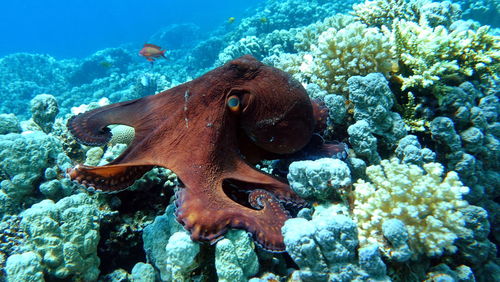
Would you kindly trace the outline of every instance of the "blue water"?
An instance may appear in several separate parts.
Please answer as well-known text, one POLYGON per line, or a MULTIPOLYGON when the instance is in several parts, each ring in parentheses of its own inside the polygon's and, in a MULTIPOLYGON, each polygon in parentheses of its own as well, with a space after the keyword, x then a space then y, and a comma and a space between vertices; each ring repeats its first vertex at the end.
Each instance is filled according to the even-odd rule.
POLYGON ((100 49, 117 46, 124 43, 143 43, 160 28, 175 23, 193 23, 199 26, 201 31, 208 31, 221 24, 230 17, 239 17, 250 6, 264 1, 260 0, 254 1, 237 0, 227 1, 179 0, 151 0, 147 1, 131 0, 110 0, 106 1, 92 0, 77 0, 71 1, 49 0, 44 1, 30 0, 22 1, 2 1, 2 8, 0 12, 0 57, 11 53, 20 52, 46 53, 58 58, 85 57, 100 49))

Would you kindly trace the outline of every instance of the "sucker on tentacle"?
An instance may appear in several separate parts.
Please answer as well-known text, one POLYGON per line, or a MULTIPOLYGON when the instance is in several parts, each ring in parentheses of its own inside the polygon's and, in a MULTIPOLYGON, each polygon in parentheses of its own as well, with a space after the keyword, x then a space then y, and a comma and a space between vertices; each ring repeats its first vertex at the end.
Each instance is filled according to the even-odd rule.
POLYGON ((81 114, 79 115, 73 116, 69 118, 67 124, 67 128, 79 143, 89 146, 99 146, 104 145, 110 141, 112 136, 111 134, 111 130, 107 127, 100 129, 96 132, 91 132, 87 129, 85 121, 81 121, 79 126, 77 126, 78 122, 78 119, 82 118, 81 114))

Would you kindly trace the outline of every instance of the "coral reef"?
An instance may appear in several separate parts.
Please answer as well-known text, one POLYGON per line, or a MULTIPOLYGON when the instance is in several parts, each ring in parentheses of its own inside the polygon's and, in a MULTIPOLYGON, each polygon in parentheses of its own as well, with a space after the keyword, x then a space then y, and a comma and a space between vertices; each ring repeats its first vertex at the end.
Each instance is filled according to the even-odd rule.
POLYGON ((393 144, 398 140, 406 135, 406 130, 403 122, 399 114, 390 111, 394 103, 395 98, 388 86, 388 82, 381 73, 371 73, 364 77, 358 76, 352 76, 347 80, 349 92, 349 96, 354 108, 353 116, 355 120, 366 120, 373 134, 381 137, 387 144, 393 144))
POLYGON ((437 281, 435 280, 442 281, 475 281, 475 279, 471 269, 467 266, 463 265, 457 267, 453 271, 447 264, 440 264, 430 269, 432 270, 427 274, 425 281, 437 281))
POLYGON ((490 225, 487 219, 487 212, 483 208, 475 206, 469 206, 462 210, 467 229, 472 230, 472 233, 466 234, 469 236, 464 236, 457 239, 457 245, 464 259, 467 263, 467 265, 477 267, 495 257, 496 249, 493 243, 488 240, 488 236, 490 231, 490 225))
POLYGON ((277 66, 291 73, 300 81, 317 84, 329 93, 347 93, 347 79, 354 75, 366 75, 373 72, 380 72, 387 76, 393 69, 393 55, 391 42, 378 27, 369 27, 359 22, 354 22, 341 29, 331 27, 319 35, 316 44, 310 45, 310 53, 301 53, 294 55, 296 64, 290 63, 285 60, 276 63, 277 66), (296 63, 300 63, 298 69, 296 63))
POLYGON ((215 249, 215 265, 218 277, 218 281, 248 281, 248 278, 257 274, 259 267, 259 262, 256 254, 254 250, 254 245, 249 236, 244 230, 232 230, 225 235, 225 238, 217 242, 215 249))
POLYGON ((33 253, 38 257, 37 261, 41 264, 40 268, 51 277, 59 279, 71 278, 89 281, 96 280, 99 274, 98 268, 100 261, 97 255, 97 246, 99 239, 99 210, 97 201, 84 193, 80 193, 60 200, 56 203, 50 200, 45 200, 32 206, 21 214, 22 219, 20 225, 26 232, 26 243, 23 247, 31 252, 22 255, 34 257, 33 253))
POLYGON ((422 165, 423 163, 434 162, 436 157, 434 152, 427 148, 422 148, 420 143, 415 135, 408 135, 398 140, 398 145, 395 151, 396 156, 404 163, 409 163, 418 165, 422 165))
POLYGON ((13 114, 0 114, 0 135, 2 135, 10 133, 20 133, 21 129, 19 121, 17 117, 13 114))
POLYGON ((378 251, 373 249, 359 252, 359 265, 356 255, 358 244, 358 234, 355 222, 346 215, 347 211, 340 207, 334 205, 330 206, 318 206, 311 220, 301 218, 289 219, 282 228, 287 251, 300 268, 292 274, 292 278, 308 281, 364 280, 372 278, 386 280, 385 272, 380 270, 380 264, 384 266, 378 255, 378 251))
POLYGON ((440 25, 434 28, 424 25, 420 25, 414 22, 402 20, 397 20, 394 25, 393 38, 397 55, 405 66, 411 70, 409 75, 399 75, 403 89, 411 87, 427 87, 433 84, 444 76, 458 73, 469 77, 473 75, 480 76, 484 74, 490 76, 495 80, 498 74, 500 66, 500 49, 498 36, 489 34, 489 26, 482 26, 475 30, 449 30, 440 25))
POLYGON ((398 262, 403 262, 407 261, 412 257, 413 253, 408 245, 409 235, 405 225, 401 220, 394 218, 383 221, 382 227, 382 231, 384 238, 386 238, 390 246, 390 252, 385 254, 391 259, 398 262))
POLYGON ((190 272, 196 265, 195 258, 199 251, 199 247, 198 243, 194 242, 190 239, 188 234, 176 220, 174 213, 175 206, 171 203, 167 208, 164 215, 156 217, 155 221, 151 224, 144 228, 143 235, 144 247, 149 262, 159 270, 162 281, 183 280, 188 279, 190 272))
POLYGON ((271 0, 266 3, 265 8, 260 10, 252 16, 243 19, 241 23, 230 35, 230 39, 241 38, 251 35, 258 36, 264 33, 269 33, 275 30, 289 29, 295 27, 299 27, 308 25, 329 16, 339 13, 347 11, 355 1, 351 0, 341 2, 333 1, 335 2, 316 0, 306 2, 298 0, 279 1, 271 0))
POLYGON ((372 242, 384 245, 382 232, 384 221, 395 218, 401 220, 405 225, 409 235, 409 244, 414 254, 426 254, 430 256, 440 255, 445 251, 456 252, 457 248, 454 244, 457 238, 470 234, 470 230, 466 228, 462 210, 468 206, 467 202, 462 199, 462 195, 468 193, 469 189, 461 184, 457 173, 450 171, 442 180, 443 168, 439 163, 428 163, 423 165, 424 169, 414 165, 401 164, 399 160, 395 158, 390 160, 382 160, 380 165, 371 166, 367 168, 367 174, 371 181, 358 180, 355 184, 355 206, 353 212, 358 223, 360 244, 365 245, 372 242))
POLYGON ((4 99, 1 104, 0 112, 5 113, 11 113, 24 118, 28 116, 28 112, 26 111, 26 107, 35 94, 42 93, 62 93, 68 86, 65 75, 73 68, 72 63, 67 61, 59 61, 48 55, 20 53, 5 56, 0 59, 0 79, 3 82, 0 86, 0 90, 4 99))
POLYGON ((134 137, 135 133, 135 132, 134 128, 129 126, 123 125, 115 125, 111 130, 112 137, 109 143, 111 147, 117 144, 121 144, 130 145, 134 137))
POLYGON ((155 42, 156 44, 165 48, 168 50, 177 49, 185 49, 191 47, 200 40, 200 28, 198 25, 191 23, 185 23, 181 24, 172 24, 164 27, 159 30, 153 34, 150 38, 148 42, 155 42))
POLYGON ((166 252, 166 260, 162 263, 165 263, 168 275, 166 278, 163 274, 161 278, 167 281, 184 280, 188 276, 190 271, 196 267, 195 258, 199 252, 199 247, 198 243, 191 240, 189 235, 185 232, 176 232, 171 235, 165 248, 166 252))
POLYGON ((497 0, 455 0, 451 1, 403 0, 332 1, 266 0, 212 32, 200 32, 200 27, 189 23, 166 26, 143 37, 167 49, 167 59, 150 64, 136 58, 137 50, 130 44, 98 51, 85 58, 60 60, 49 55, 18 53, 0 58, 0 223, 0 281, 46 281, 62 280, 103 281, 337 281, 496 281, 500 275, 497 250, 500 239, 500 151, 499 94, 500 53, 498 23, 500 6, 497 0), (260 162, 256 167, 270 174, 287 175, 291 187, 309 202, 309 206, 287 221, 282 231, 289 256, 263 251, 243 230, 231 230, 219 241, 212 244, 193 242, 175 218, 175 206, 169 198, 182 183, 171 170, 155 167, 120 195, 90 195, 64 176, 74 162, 100 166, 114 159, 127 148, 134 136, 134 129, 123 125, 112 125, 113 138, 107 145, 92 148, 78 144, 65 128, 69 116, 116 102, 138 98, 171 88, 200 75, 212 68, 244 54, 251 54, 266 63, 284 69, 301 81, 310 96, 328 109, 327 127, 318 139, 328 142, 339 141, 349 144, 349 158, 341 160, 316 158, 306 149, 300 157, 291 156, 292 160, 260 162))
POLYGON ((323 158, 315 161, 301 161, 293 162, 289 167, 289 172, 287 177, 291 187, 298 195, 305 199, 327 201, 331 201, 335 195, 339 196, 340 190, 342 188, 350 185, 351 183, 350 171, 346 163, 340 160, 336 159, 323 158))
POLYGON ((368 25, 381 27, 383 25, 390 27, 396 19, 401 19, 415 22, 433 27, 440 25, 448 27, 451 23, 459 19, 461 15, 460 6, 449 1, 439 2, 434 2, 427 0, 375 0, 353 5, 355 18, 368 25))
POLYGON ((274 60, 268 57, 278 56, 283 53, 294 52, 295 48, 294 45, 297 44, 296 33, 296 29, 289 30, 275 30, 260 37, 254 36, 246 36, 234 43, 229 45, 218 54, 218 59, 215 64, 217 66, 224 64, 228 61, 239 57, 246 54, 250 54, 260 60, 267 58, 266 60, 270 61, 274 60))
POLYGON ((349 141, 353 149, 357 156, 362 157, 367 159, 369 163, 379 163, 381 158, 377 151, 377 138, 373 136, 369 123, 365 120, 361 120, 348 127, 349 141))
POLYGON ((41 256, 34 252, 24 252, 26 253, 11 255, 7 260, 5 269, 7 274, 7 281, 44 281, 43 271, 42 260, 41 256))
POLYGON ((430 124, 430 131, 432 139, 439 145, 437 152, 444 160, 450 169, 457 171, 460 175, 461 179, 472 191, 465 197, 469 202, 485 207, 490 214, 490 222, 498 222, 494 206, 490 199, 497 197, 499 192, 493 187, 498 187, 499 147, 498 134, 495 130, 498 124, 498 114, 500 107, 497 96, 493 94, 487 95, 479 91, 470 83, 463 83, 458 87, 444 87, 439 89, 438 96, 439 109, 443 115, 435 117, 430 124))
POLYGON ((63 171, 64 163, 66 162, 60 141, 55 137, 47 135, 42 132, 38 131, 26 134, 14 134, 0 135, 0 168, 2 179, 0 186, 0 198, 3 203, 0 208, 0 214, 6 213, 11 214, 19 210, 21 203, 36 189, 38 184, 44 179, 44 173, 46 169, 51 168, 57 171, 63 171))
MULTIPOLYGON (((328 94, 324 96, 325 106, 329 109, 328 113, 329 115, 329 119, 328 124, 343 124, 347 116, 346 99, 342 95, 328 94)), ((309 83, 308 90, 310 85, 314 85, 309 83)))
POLYGON ((26 234, 19 226, 20 222, 20 217, 16 215, 12 216, 3 216, 0 225, 0 280, 5 280, 6 268, 5 270, 6 263, 6 259, 12 255, 22 253, 24 241, 26 234))
POLYGON ((52 127, 54 123, 56 117, 59 112, 58 104, 56 99, 53 95, 47 94, 39 94, 33 98, 30 102, 30 110, 32 114, 32 119, 44 132, 48 132, 52 131, 52 127))
POLYGON ((154 269, 152 265, 151 264, 143 263, 137 263, 133 268, 131 272, 131 281, 134 282, 143 282, 141 281, 148 282, 155 282, 156 278, 154 269))
POLYGON ((500 5, 498 1, 492 0, 455 0, 454 2, 458 3, 462 9, 464 18, 468 18, 473 19, 482 23, 494 26, 495 24, 498 25, 498 17, 500 13, 500 5))
POLYGON ((84 60, 80 65, 76 67, 74 71, 69 75, 68 80, 71 84, 76 86, 90 83, 95 79, 126 71, 128 66, 132 60, 131 56, 127 51, 122 48, 109 48, 98 51, 84 60))

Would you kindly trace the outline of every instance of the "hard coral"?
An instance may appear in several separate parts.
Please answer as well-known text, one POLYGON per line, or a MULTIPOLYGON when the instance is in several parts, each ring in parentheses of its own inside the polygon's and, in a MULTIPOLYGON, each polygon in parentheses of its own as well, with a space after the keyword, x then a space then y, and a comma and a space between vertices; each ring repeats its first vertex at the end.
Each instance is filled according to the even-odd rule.
POLYGON ((57 167, 59 155, 62 151, 61 144, 57 138, 38 131, 25 134, 14 134, 0 135, 0 174, 3 176, 0 182, 0 198, 2 201, 0 208, 0 214, 12 214, 17 210, 23 202, 35 189, 43 178, 44 170, 50 167, 57 167))
POLYGON ((336 206, 332 206, 315 213, 311 221, 301 218, 288 219, 282 229, 287 251, 295 262, 300 268, 299 278, 313 277, 319 281, 327 281, 329 274, 334 275, 338 272, 342 272, 342 267, 354 262, 356 258, 356 249, 358 245, 358 236, 355 223, 348 217, 342 214, 337 214, 336 206))
POLYGON ((50 200, 45 200, 32 206, 21 214, 22 218, 20 225, 26 232, 26 248, 33 251, 40 256, 44 270, 51 279, 72 279, 86 281, 96 280, 99 274, 98 268, 100 261, 97 255, 97 245, 99 241, 99 213, 97 201, 86 194, 82 193, 62 199, 56 203, 50 200))
POLYGON ((411 73, 400 75, 403 90, 409 87, 427 87, 439 80, 445 75, 453 74, 457 72, 469 77, 475 74, 480 75, 485 74, 497 80, 500 69, 500 38, 488 33, 490 27, 486 26, 479 27, 476 31, 468 29, 450 31, 443 26, 431 27, 404 20, 398 20, 393 24, 392 40, 394 40, 396 53, 402 63, 409 69, 411 73))
POLYGON ((395 102, 395 97, 388 86, 388 82, 381 73, 371 73, 363 77, 361 76, 352 76, 347 81, 349 92, 349 97, 354 107, 354 119, 358 121, 362 120, 366 120, 370 126, 371 132, 377 136, 381 136, 383 141, 392 145, 399 139, 403 137, 407 134, 403 121, 398 113, 390 112, 395 102))
POLYGON ((350 171, 346 163, 337 159, 324 158, 314 161, 309 160, 293 162, 289 168, 289 173, 287 177, 293 190, 300 196, 305 199, 310 199, 322 201, 327 201, 332 199, 336 193, 337 195, 340 189, 351 184, 350 171))
POLYGON ((117 144, 124 144, 129 145, 131 144, 133 140, 135 135, 135 131, 134 128, 126 125, 116 125, 111 129, 112 137, 110 141, 110 145, 113 146, 117 144))
POLYGON ((52 131, 52 127, 54 123, 56 117, 59 112, 58 104, 56 99, 53 95, 47 94, 39 94, 33 98, 30 102, 32 117, 33 121, 39 126, 41 127, 44 132, 48 132, 52 131))
POLYGON ((259 263, 258 258, 254 250, 254 245, 247 233, 243 230, 230 230, 225 236, 225 238, 217 242, 215 249, 215 264, 218 280, 222 282, 227 281, 235 282, 238 281, 248 281, 248 278, 257 274, 259 267, 259 263))
POLYGON ((372 242, 385 243, 381 228, 385 221, 396 218, 402 221, 406 225, 409 236, 409 244, 414 253, 432 256, 440 255, 445 251, 454 252, 458 249, 454 244, 455 239, 470 232, 465 226, 462 211, 469 204, 462 199, 462 195, 468 193, 468 187, 463 186, 455 172, 451 171, 442 180, 443 166, 438 163, 428 163, 423 165, 424 169, 414 165, 401 164, 399 160, 395 158, 390 160, 382 160, 380 165, 371 166, 367 168, 367 174, 372 182, 366 182, 360 179, 355 185, 355 206, 353 212, 358 223, 360 244, 365 245, 372 242))
POLYGON ((160 272, 160 276, 163 281, 188 281, 190 278, 191 270, 196 267, 196 263, 195 259, 199 251, 199 243, 192 241, 187 233, 176 220, 174 214, 175 205, 171 204, 166 208, 165 215, 157 216, 154 222, 144 228, 143 235, 144 248, 149 262, 160 272))
POLYGON ((330 93, 347 93, 347 85, 346 80, 350 77, 356 75, 365 75, 374 72, 378 72, 388 75, 393 69, 393 62, 392 45, 389 39, 379 28, 369 27, 359 22, 354 22, 341 29, 329 28, 320 35, 316 44, 311 45, 311 52, 304 55, 298 73, 296 68, 288 66, 286 62, 283 65, 284 69, 290 72, 301 81, 315 83, 330 93))
POLYGON ((353 13, 357 19, 366 24, 372 26, 381 26, 383 25, 390 26, 395 18, 401 18, 409 20, 417 20, 417 9, 414 4, 415 1, 398 0, 376 0, 374 1, 366 1, 362 3, 353 5, 354 12, 353 13))
POLYGON ((448 26, 453 22, 459 18, 461 13, 460 6, 447 1, 439 2, 434 2, 427 0, 377 0, 373 1, 367 1, 353 6, 354 11, 353 13, 357 19, 366 24, 372 26, 391 26, 394 20, 401 19, 416 22, 434 27, 438 25, 443 25, 448 26))

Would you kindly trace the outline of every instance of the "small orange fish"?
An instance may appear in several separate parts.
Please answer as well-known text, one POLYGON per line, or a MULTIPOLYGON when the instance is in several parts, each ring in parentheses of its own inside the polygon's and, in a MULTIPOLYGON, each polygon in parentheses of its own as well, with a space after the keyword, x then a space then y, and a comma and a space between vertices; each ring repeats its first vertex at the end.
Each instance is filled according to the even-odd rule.
POLYGON ((161 57, 166 58, 165 55, 165 51, 167 50, 161 50, 161 47, 157 46, 157 45, 145 43, 143 47, 139 52, 139 55, 145 57, 148 61, 152 62, 157 58, 161 57))

